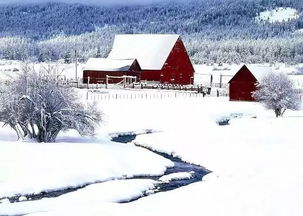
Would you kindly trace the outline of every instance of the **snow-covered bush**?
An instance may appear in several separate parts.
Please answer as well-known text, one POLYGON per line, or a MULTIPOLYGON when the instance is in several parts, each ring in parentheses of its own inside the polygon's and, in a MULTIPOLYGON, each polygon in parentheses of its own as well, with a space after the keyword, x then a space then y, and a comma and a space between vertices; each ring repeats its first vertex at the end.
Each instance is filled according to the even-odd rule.
POLYGON ((97 125, 101 120, 101 113, 92 105, 86 109, 81 103, 77 102, 77 95, 73 88, 64 86, 57 82, 56 77, 51 72, 41 71, 39 73, 26 68, 19 77, 8 85, 1 85, 0 104, 0 121, 12 127, 16 132, 19 138, 23 138, 27 137, 35 139, 39 142, 54 142, 59 132, 63 130, 74 129, 78 131, 80 135, 93 135, 97 125))
POLYGON ((276 117, 282 116, 287 109, 296 110, 300 108, 300 101, 299 96, 294 88, 292 81, 283 73, 271 73, 263 77, 263 78, 259 84, 257 84, 257 89, 252 95, 256 100, 262 103, 269 109, 274 110, 276 117))

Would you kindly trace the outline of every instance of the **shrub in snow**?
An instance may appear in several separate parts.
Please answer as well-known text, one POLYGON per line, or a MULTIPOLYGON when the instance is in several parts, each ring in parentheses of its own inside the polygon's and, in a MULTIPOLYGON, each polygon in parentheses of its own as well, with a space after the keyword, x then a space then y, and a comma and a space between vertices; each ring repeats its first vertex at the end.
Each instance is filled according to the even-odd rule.
POLYGON ((281 73, 271 73, 263 77, 263 78, 259 84, 257 84, 257 89, 252 95, 256 100, 262 103, 269 109, 274 110, 276 117, 282 116, 287 109, 296 110, 300 108, 300 101, 299 96, 294 88, 292 81, 285 74, 281 73))
POLYGON ((40 142, 54 142, 59 132, 63 130, 74 129, 78 131, 82 135, 93 135, 96 126, 101 119, 101 113, 92 105, 86 109, 82 104, 77 102, 77 95, 73 88, 62 86, 55 78, 51 71, 45 72, 31 72, 27 67, 22 74, 13 82, 8 85, 1 86, 0 103, 0 120, 13 128, 16 132, 19 138, 24 138, 26 137, 33 138, 40 142))

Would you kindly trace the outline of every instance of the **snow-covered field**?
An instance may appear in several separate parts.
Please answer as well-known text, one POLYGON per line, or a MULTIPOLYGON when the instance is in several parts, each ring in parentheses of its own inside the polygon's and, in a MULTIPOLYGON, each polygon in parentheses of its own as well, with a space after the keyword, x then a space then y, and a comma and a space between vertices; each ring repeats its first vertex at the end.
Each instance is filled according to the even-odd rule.
POLYGON ((59 142, 54 144, 25 143, 21 142, 3 142, 1 144, 1 150, 0 154, 1 162, 0 191, 1 197, 12 196, 16 194, 29 194, 58 189, 63 189, 71 186, 76 187, 88 183, 99 181, 103 181, 139 175, 158 175, 163 174, 167 166, 173 166, 171 162, 147 151, 133 146, 129 146, 113 143, 107 143, 103 141, 97 141, 82 143, 75 143, 72 141, 68 143, 59 142))
POLYGON ((288 7, 279 7, 272 10, 269 10, 261 12, 256 18, 257 21, 259 22, 263 21, 271 23, 280 22, 286 22, 295 19, 299 18, 299 13, 296 9, 288 7))
MULTIPOLYGON (((276 119, 273 112, 264 109, 260 104, 252 102, 230 102, 226 97, 199 97, 175 92, 137 89, 132 91, 118 90, 102 90, 105 95, 115 94, 134 95, 112 100, 107 100, 101 97, 93 97, 104 114, 103 122, 94 138, 81 137, 73 131, 61 133, 56 143, 45 144, 28 141, 17 141, 14 132, 7 127, 0 127, 0 215, 118 215, 122 214, 127 215, 198 215, 267 216, 302 215, 303 185, 302 157, 303 151, 302 140, 300 134, 303 121, 303 111, 286 111, 285 117, 276 119), (162 175, 168 167, 174 166, 171 161, 142 148, 136 147, 133 143, 180 157, 184 161, 203 166, 213 172, 204 177, 202 181, 171 191, 154 194, 130 203, 118 204, 118 202, 135 199, 145 194, 152 194, 159 182, 148 179, 136 179, 136 176, 162 175), (29 201, 26 195, 83 186, 83 188, 57 197, 29 201), (122 144, 111 142, 111 134, 135 132, 141 133, 148 130, 155 133, 138 135, 132 144, 122 144), (231 118, 229 126, 218 126, 217 121, 226 118, 231 118), (17 195, 21 202, 11 203, 3 197, 11 197, 17 195)), ((226 84, 239 68, 239 65, 226 65, 218 66, 196 65, 195 83, 207 85, 212 74, 214 83, 219 83, 222 74, 222 83, 226 84)), ((58 75, 65 79, 74 79, 74 65, 54 64, 41 64, 33 66, 37 69, 55 67, 58 75)), ((17 62, 1 62, 0 72, 13 77, 22 66, 17 62)), ((294 74, 302 70, 302 65, 290 66, 279 64, 271 67, 276 71, 282 71, 289 74, 294 74)), ((159 181, 168 182, 174 179, 188 179, 192 177, 190 172, 180 172, 161 177, 159 181)), ((303 88, 302 76, 290 75, 297 87, 303 88)), ((81 90, 82 99, 86 98, 87 90, 81 90)), ((81 64, 78 74, 81 78, 81 64)))
MULTIPOLYGON (((301 167, 303 150, 301 135, 301 128, 303 121, 303 111, 287 111, 285 117, 277 119, 272 111, 265 110, 260 104, 251 102, 229 102, 227 98, 189 98, 179 97, 163 99, 101 100, 99 105, 104 113, 104 121, 95 138, 80 138, 72 132, 60 135, 57 144, 42 144, 27 142, 14 142, 15 136, 8 128, 1 128, 0 159, 0 193, 1 197, 18 193, 37 193, 41 191, 84 184, 88 182, 103 181, 119 178, 119 180, 95 184, 55 198, 45 198, 41 200, 11 203, 4 199, 0 205, 0 215, 12 214, 49 215, 194 215, 270 216, 303 215, 303 172, 301 167), (170 161, 131 144, 126 145, 110 142, 108 135, 119 132, 142 131, 150 129, 158 132, 151 134, 143 134, 136 137, 135 143, 178 156, 186 161, 201 165, 212 171, 202 181, 172 191, 154 194, 133 202, 124 204, 116 204, 122 200, 128 200, 156 187, 157 182, 144 179, 122 180, 128 176, 164 173, 165 168, 172 165, 170 161), (226 126, 220 126, 215 122, 222 117, 236 117, 226 126)), ((164 177, 163 181, 179 178, 190 178, 190 173, 180 173, 164 177)))
MULTIPOLYGON (((217 87, 221 81, 222 87, 226 87, 229 81, 239 70, 244 64, 236 65, 238 64, 224 64, 220 66, 216 65, 207 65, 194 65, 195 73, 195 84, 201 84, 205 86, 210 86, 210 80, 213 75, 213 84, 217 87)), ((289 75, 290 79, 292 79, 296 86, 303 88, 303 79, 302 70, 303 66, 302 64, 294 65, 292 66, 280 63, 277 63, 272 65, 268 64, 257 64, 254 66, 266 66, 271 68, 273 72, 280 72, 285 73, 289 75)))

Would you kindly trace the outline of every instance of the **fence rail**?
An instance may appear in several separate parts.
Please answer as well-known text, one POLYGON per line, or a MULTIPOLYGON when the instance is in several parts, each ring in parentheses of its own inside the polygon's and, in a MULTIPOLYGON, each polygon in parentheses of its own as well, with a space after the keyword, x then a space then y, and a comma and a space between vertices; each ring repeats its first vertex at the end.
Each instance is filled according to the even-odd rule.
POLYGON ((129 83, 130 82, 119 84, 113 84, 95 83, 93 84, 88 82, 84 83, 82 79, 74 80, 64 79, 60 79, 58 80, 62 83, 61 84, 82 89, 112 89, 121 89, 125 88, 130 89, 155 89, 166 90, 187 91, 193 91, 199 93, 206 94, 210 94, 211 88, 212 87, 208 87, 201 85, 185 85, 171 84, 149 83, 135 83, 137 82, 129 83))
POLYGON ((103 100, 131 100, 162 99, 167 99, 172 98, 170 99, 177 98, 202 98, 206 95, 196 93, 194 92, 146 92, 142 92, 136 93, 138 92, 130 93, 110 93, 94 92, 88 91, 84 96, 86 100, 96 101, 103 100))

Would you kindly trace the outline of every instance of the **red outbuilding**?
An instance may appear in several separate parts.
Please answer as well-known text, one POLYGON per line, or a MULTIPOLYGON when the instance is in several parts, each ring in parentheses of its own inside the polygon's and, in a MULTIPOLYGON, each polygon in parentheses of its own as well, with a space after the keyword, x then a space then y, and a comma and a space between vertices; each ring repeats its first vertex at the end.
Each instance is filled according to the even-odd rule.
POLYGON ((189 84, 193 84, 194 70, 186 49, 179 35, 171 34, 127 34, 123 35, 116 35, 115 38, 112 50, 107 59, 121 60, 126 59, 137 59, 138 62, 141 68, 140 79, 142 81, 153 81, 165 84, 180 84, 184 85, 189 84))
POLYGON ((122 76, 129 76, 136 77, 136 81, 140 79, 141 69, 136 59, 121 60, 117 60, 102 58, 90 58, 83 69, 83 83, 88 83, 92 84, 101 83, 117 83, 123 80, 122 76))
POLYGON ((256 84, 260 82, 263 76, 271 72, 272 71, 270 67, 255 65, 243 65, 236 73, 233 77, 229 82, 229 96, 231 101, 254 101, 254 99, 252 96, 252 92, 256 90, 256 84))

